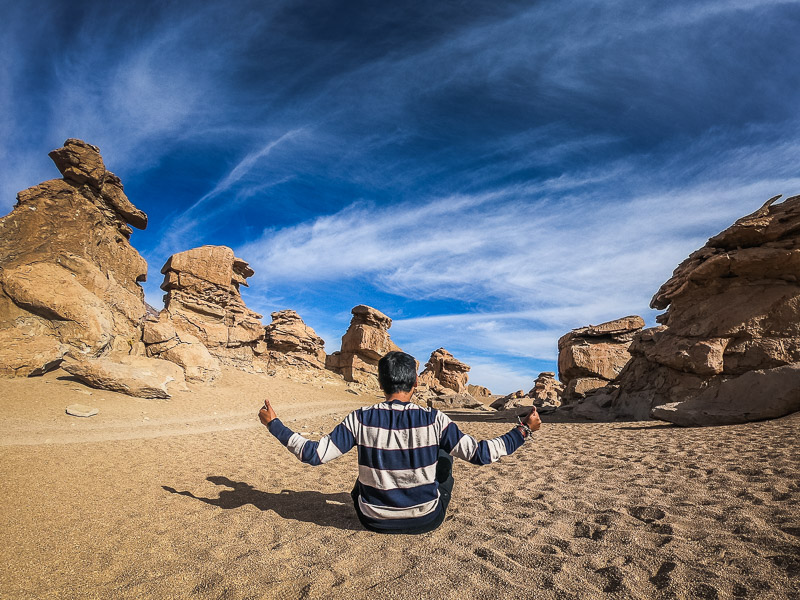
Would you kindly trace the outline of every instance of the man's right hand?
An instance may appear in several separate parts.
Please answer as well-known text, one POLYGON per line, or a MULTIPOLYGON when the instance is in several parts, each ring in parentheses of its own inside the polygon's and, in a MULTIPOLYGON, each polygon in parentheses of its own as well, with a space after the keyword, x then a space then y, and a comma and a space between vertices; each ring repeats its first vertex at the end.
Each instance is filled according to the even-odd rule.
POLYGON ((263 425, 268 426, 270 422, 276 418, 277 416, 269 401, 270 400, 265 400, 264 405, 259 411, 258 416, 263 425))
POLYGON ((533 407, 531 413, 524 419, 523 423, 529 427, 532 431, 536 431, 540 428, 542 423, 538 413, 535 406, 533 407))

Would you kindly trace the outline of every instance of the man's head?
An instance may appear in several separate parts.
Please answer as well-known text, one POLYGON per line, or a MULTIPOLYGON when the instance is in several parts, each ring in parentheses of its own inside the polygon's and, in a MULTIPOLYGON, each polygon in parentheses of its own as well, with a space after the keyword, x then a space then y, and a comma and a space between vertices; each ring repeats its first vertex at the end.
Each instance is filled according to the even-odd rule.
POLYGON ((417 379, 417 364, 415 359, 409 354, 399 351, 392 351, 383 356, 379 361, 378 366, 378 379, 380 387, 387 396, 399 392, 411 392, 416 385, 417 379))

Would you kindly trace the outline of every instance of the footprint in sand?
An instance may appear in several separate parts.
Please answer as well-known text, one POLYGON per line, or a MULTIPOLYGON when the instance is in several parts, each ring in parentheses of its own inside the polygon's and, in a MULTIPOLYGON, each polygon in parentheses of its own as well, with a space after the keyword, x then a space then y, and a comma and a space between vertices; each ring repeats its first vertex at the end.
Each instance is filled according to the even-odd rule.
POLYGON ((619 591, 623 586, 622 582, 623 578, 621 571, 615 566, 609 566, 594 570, 595 572, 605 578, 605 582, 603 590, 604 593, 613 593, 619 591))
POLYGON ((654 584, 658 590, 662 590, 666 588, 671 581, 670 573, 675 569, 676 563, 669 561, 662 563, 657 572, 654 576, 650 577, 650 582, 654 584))
POLYGON ((665 515, 664 511, 654 507, 648 506, 639 506, 628 509, 628 513, 632 516, 646 523, 651 523, 657 520, 663 519, 665 515))

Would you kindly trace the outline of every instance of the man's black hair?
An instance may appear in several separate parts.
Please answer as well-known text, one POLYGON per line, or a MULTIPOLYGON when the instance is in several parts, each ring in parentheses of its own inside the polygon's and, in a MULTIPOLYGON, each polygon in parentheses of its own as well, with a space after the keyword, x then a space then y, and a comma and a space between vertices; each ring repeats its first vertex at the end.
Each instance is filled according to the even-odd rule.
POLYGON ((417 364, 415 358, 408 354, 400 351, 392 351, 383 356, 379 361, 378 366, 378 378, 379 384, 384 393, 388 395, 398 392, 408 392, 412 390, 416 382, 417 376, 417 364))

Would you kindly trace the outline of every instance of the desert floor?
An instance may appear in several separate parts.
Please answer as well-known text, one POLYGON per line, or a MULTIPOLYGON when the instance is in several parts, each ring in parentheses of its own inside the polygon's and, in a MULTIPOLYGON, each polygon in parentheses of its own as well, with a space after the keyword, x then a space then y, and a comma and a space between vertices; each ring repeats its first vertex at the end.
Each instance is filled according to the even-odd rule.
MULTIPOLYGON (((446 522, 437 531, 419 536, 380 536, 360 528, 348 496, 356 474, 355 451, 322 467, 303 466, 260 425, 255 414, 264 397, 269 395, 285 424, 316 439, 353 409, 376 402, 376 397, 352 394, 343 383, 301 383, 273 377, 227 372, 219 383, 176 394, 171 400, 143 400, 86 388, 58 372, 27 380, 0 380, 2 487, 0 491, 0 598, 589 598, 800 598, 800 415, 741 426, 684 429, 657 423, 583 423, 546 421, 541 430, 516 453, 487 468, 456 461, 453 499, 446 522), (91 418, 68 417, 63 409, 76 401, 101 409, 91 418)), ((464 431, 480 438, 494 437, 510 429, 500 415, 475 411, 451 414, 464 431)))

